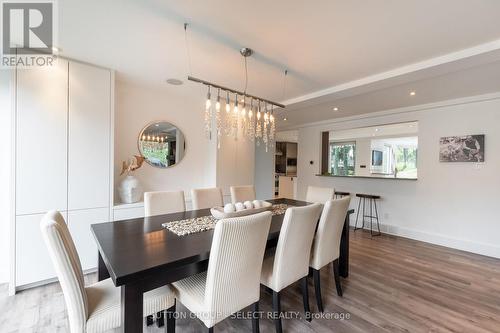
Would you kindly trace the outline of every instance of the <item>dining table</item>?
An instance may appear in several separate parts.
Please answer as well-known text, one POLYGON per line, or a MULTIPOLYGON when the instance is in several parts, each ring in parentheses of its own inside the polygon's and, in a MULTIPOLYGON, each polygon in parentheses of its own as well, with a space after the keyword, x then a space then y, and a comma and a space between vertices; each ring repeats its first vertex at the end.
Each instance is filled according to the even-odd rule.
MULTIPOLYGON (((213 229, 180 236, 164 227, 164 223, 212 215, 209 208, 182 212, 103 223, 92 224, 91 229, 98 248, 98 281, 111 277, 115 287, 121 287, 121 317, 123 333, 142 332, 143 328, 143 293, 207 270, 213 235, 213 229)), ((341 239, 339 265, 340 275, 344 278, 348 276, 349 244, 349 224, 350 216, 354 211, 350 209, 346 215, 341 239)), ((277 215, 273 215, 268 237, 266 248, 271 248, 276 246, 285 213, 277 215)), ((288 199, 273 199, 268 201, 274 205, 283 204, 289 206, 304 206, 310 204, 304 201, 288 199)))

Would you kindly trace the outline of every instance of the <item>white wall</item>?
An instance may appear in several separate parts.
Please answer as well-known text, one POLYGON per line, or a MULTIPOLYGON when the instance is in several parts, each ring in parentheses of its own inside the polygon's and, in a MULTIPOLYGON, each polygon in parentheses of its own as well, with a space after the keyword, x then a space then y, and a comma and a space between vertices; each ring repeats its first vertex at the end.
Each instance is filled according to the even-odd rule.
POLYGON ((11 189, 10 185, 11 161, 11 140, 12 136, 11 115, 11 94, 10 85, 11 71, 5 70, 0 70, 0 156, 2 156, 2 160, 0 164, 0 210, 2 213, 0 220, 0 283, 8 282, 10 269, 10 246, 9 242, 10 236, 10 227, 11 189))
POLYGON ((254 177, 255 181, 256 197, 260 199, 269 199, 274 198, 274 172, 275 164, 275 147, 269 148, 266 153, 265 146, 261 143, 259 146, 255 145, 255 166, 254 177))
POLYGON ((355 175, 360 176, 371 176, 370 168, 371 164, 371 138, 361 138, 352 141, 356 141, 355 167, 355 175), (362 164, 366 168, 361 168, 362 164))
POLYGON ((500 225, 496 208, 500 200, 500 124, 500 94, 492 96, 480 96, 459 101, 451 101, 403 110, 394 110, 361 117, 357 119, 342 119, 332 122, 307 126, 299 129, 299 144, 301 148, 298 160, 298 197, 304 199, 307 185, 332 186, 339 190, 354 193, 369 193, 381 195, 380 209, 381 221, 384 230, 390 233, 500 258, 500 225), (419 122, 418 181, 323 177, 314 176, 319 173, 321 144, 320 136, 322 131, 343 129, 415 120, 419 122), (468 163, 439 163, 439 137, 444 136, 466 134, 486 134, 485 153, 486 162, 482 164, 468 163), (309 164, 310 159, 314 161, 314 165, 309 164))
POLYGON ((217 150, 217 176, 216 183, 218 187, 222 188, 225 202, 230 202, 230 186, 235 185, 254 185, 255 149, 254 142, 244 138, 243 139, 239 133, 239 137, 235 140, 233 136, 223 136, 220 149, 217 150))
MULTIPOLYGON (((120 81, 116 83, 115 118, 115 185, 121 180, 119 174, 123 160, 139 154, 137 143, 138 136, 144 126, 153 121, 164 120, 176 125, 185 135, 186 149, 184 158, 175 166, 165 169, 153 167, 146 163, 134 174, 140 181, 145 191, 156 190, 184 190, 189 199, 191 188, 215 186, 216 155, 214 143, 205 138, 203 129, 204 125, 203 109, 205 102, 203 93, 186 94, 184 90, 190 88, 183 86, 177 87, 165 85, 165 87, 144 85, 128 82, 120 81)), ((115 202, 120 201, 115 195, 115 202)))

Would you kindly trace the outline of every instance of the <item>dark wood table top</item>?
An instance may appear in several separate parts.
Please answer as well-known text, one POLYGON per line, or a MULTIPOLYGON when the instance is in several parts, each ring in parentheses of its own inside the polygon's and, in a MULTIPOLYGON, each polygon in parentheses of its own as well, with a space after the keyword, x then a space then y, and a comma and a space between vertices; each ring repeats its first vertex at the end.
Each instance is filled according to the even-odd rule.
MULTIPOLYGON (((179 268, 186 265, 208 260, 212 242, 213 230, 206 231, 182 236, 178 236, 162 226, 162 223, 204 216, 210 215, 210 209, 197 210, 149 217, 132 219, 91 225, 91 229, 94 236, 101 256, 115 285, 120 286, 143 277, 151 275, 163 270, 179 268)), ((284 215, 273 216, 268 240, 278 239, 284 215)), ((288 199, 273 199, 268 201, 274 204, 282 203, 294 206, 303 206, 308 204, 307 202, 288 199)))

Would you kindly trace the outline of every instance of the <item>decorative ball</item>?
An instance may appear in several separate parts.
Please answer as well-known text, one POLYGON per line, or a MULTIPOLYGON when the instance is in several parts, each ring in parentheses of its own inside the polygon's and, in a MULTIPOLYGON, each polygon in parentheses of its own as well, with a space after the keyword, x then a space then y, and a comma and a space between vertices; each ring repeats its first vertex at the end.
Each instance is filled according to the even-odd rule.
POLYGON ((236 204, 235 202, 235 207, 236 211, 240 211, 245 209, 245 207, 243 203, 239 202, 237 202, 236 204))
POLYGON ((231 203, 229 203, 224 206, 224 212, 227 213, 231 213, 236 211, 235 205, 231 203))
POLYGON ((253 209, 254 207, 253 203, 250 201, 245 201, 244 204, 245 208, 248 209, 253 209))
POLYGON ((254 207, 257 208, 261 208, 262 206, 262 201, 260 200, 255 200, 252 202, 254 207))

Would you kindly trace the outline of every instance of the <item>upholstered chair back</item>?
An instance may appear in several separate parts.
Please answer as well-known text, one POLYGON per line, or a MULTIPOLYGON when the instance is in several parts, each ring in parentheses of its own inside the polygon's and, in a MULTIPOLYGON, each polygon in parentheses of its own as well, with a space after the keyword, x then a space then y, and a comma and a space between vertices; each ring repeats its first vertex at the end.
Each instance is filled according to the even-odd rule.
POLYGON ((63 217, 58 211, 49 211, 43 218, 40 224, 41 231, 58 278, 63 292, 67 308, 71 333, 81 333, 85 332, 88 313, 87 295, 85 289, 83 273, 79 257, 73 241, 63 217))
POLYGON ((315 230, 321 211, 321 204, 313 204, 306 206, 289 208, 286 210, 277 245, 273 265, 273 275, 271 287, 274 291, 279 291, 298 280, 306 276, 308 272, 311 248, 315 230))
POLYGON ((272 216, 271 212, 263 212, 258 214, 221 220, 217 223, 214 233, 208 267, 204 300, 206 309, 210 315, 210 321, 204 323, 210 327, 232 314, 258 301, 260 297, 260 278, 264 254, 272 216))
POLYGON ((340 244, 343 227, 350 202, 350 196, 347 196, 340 199, 333 200, 329 200, 325 203, 318 226, 313 243, 310 266, 315 269, 318 270, 333 261, 339 258, 340 254, 340 244))
POLYGON ((252 201, 256 199, 255 187, 252 185, 248 185, 244 186, 232 186, 230 187, 231 197, 232 203, 250 201, 252 201))
POLYGON ((306 195, 306 201, 312 203, 317 203, 324 204, 326 201, 331 200, 334 198, 334 188, 323 187, 309 186, 308 187, 306 195))
POLYGON ((193 209, 195 210, 199 209, 210 208, 218 206, 224 206, 223 199, 222 190, 217 187, 215 188, 193 189, 191 193, 192 200, 193 204, 193 209))
POLYGON ((166 214, 185 211, 185 206, 184 191, 156 191, 154 192, 148 192, 144 193, 144 198, 145 216, 150 216, 166 214))

